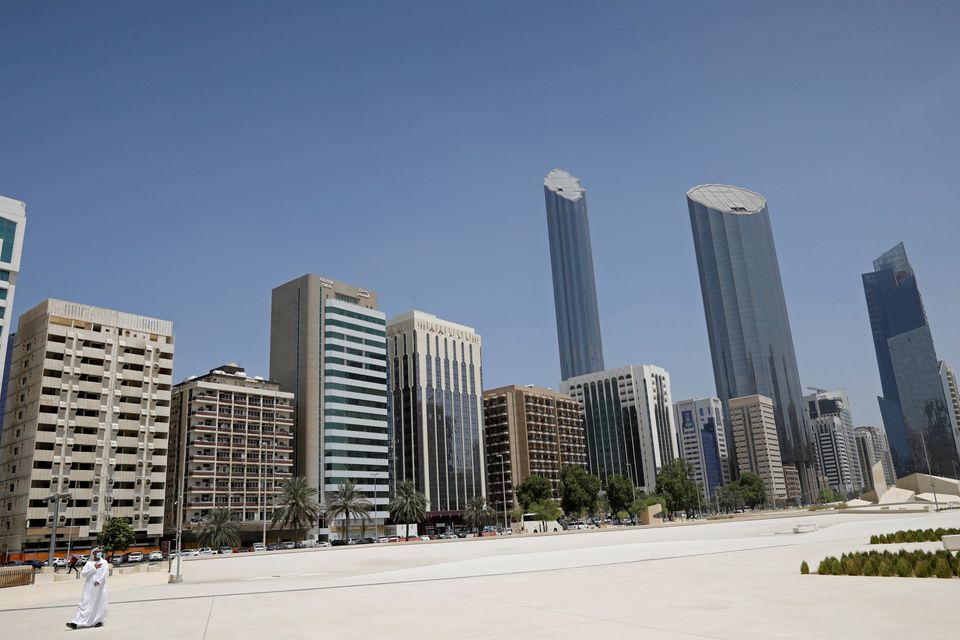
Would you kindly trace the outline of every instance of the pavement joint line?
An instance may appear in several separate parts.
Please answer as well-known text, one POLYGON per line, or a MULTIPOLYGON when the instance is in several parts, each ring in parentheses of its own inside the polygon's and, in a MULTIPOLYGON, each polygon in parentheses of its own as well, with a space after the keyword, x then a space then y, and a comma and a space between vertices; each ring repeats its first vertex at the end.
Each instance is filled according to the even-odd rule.
MULTIPOLYGON (((512 606, 522 609, 538 611, 581 618, 583 622, 564 626, 574 626, 599 622, 603 622, 656 631, 665 631, 670 633, 711 640, 727 640, 723 637, 708 635, 669 628, 655 626, 614 619, 603 618, 546 607, 523 605, 512 602, 492 598, 466 594, 428 586, 421 586, 420 589, 437 593, 442 593, 477 600, 483 602, 512 606)), ((538 627, 538 629, 552 629, 556 627, 538 627)), ((525 629, 525 633, 535 629, 525 629)))
MULTIPOLYGON (((113 601, 108 604, 112 605, 135 604, 153 602, 168 602, 208 598, 250 596, 284 593, 292 593, 327 590, 360 588, 398 585, 398 586, 450 581, 557 572, 650 562, 731 554, 752 551, 799 546, 800 542, 791 544, 765 545, 753 547, 652 558, 647 558, 581 565, 569 567, 559 567, 455 576, 427 578, 414 578, 403 580, 357 583, 357 584, 325 585, 287 589, 278 589, 262 591, 250 591, 231 593, 213 593, 166 597, 159 597, 113 601)), ((27 611, 73 608, 77 605, 70 603, 0 609, 0 614, 27 611)))
POLYGON ((211 598, 210 608, 208 612, 208 616, 205 625, 202 640, 205 640, 209 626, 215 601, 217 596, 211 598))

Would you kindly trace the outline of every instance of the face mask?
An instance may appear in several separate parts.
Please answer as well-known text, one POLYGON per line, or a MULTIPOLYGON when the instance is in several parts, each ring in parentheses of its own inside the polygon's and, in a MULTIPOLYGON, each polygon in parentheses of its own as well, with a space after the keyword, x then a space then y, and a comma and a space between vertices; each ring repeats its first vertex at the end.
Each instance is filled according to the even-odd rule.
POLYGON ((103 552, 98 552, 96 555, 97 558, 99 559, 103 559, 104 555, 103 552))

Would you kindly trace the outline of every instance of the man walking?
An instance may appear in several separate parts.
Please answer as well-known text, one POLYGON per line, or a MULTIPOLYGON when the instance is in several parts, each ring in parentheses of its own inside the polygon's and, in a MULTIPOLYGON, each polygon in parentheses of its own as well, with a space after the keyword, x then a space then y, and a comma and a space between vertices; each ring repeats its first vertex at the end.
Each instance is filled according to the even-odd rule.
POLYGON ((77 567, 79 560, 76 554, 71 554, 68 563, 68 575, 76 571, 79 575, 79 570, 77 567))
POLYGON ((109 570, 101 548, 96 548, 91 553, 91 557, 79 573, 85 578, 83 593, 76 614, 71 622, 66 623, 67 627, 71 629, 102 626, 106 618, 108 605, 106 584, 109 570))

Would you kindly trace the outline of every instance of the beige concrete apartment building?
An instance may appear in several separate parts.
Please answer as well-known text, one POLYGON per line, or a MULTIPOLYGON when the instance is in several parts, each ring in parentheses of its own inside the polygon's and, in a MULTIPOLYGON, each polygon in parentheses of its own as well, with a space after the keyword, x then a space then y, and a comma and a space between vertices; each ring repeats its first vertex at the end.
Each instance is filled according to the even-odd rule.
POLYGON ((216 509, 229 509, 240 524, 243 540, 260 540, 273 514, 272 502, 284 482, 293 476, 294 393, 281 391, 278 383, 247 375, 243 367, 230 364, 221 366, 202 376, 189 378, 173 388, 171 412, 170 457, 167 469, 165 530, 174 534, 178 523, 176 497, 181 491, 185 497, 183 512, 184 529, 188 533, 216 509))
POLYGON ((734 438, 739 474, 751 472, 760 476, 766 485, 768 501, 782 501, 787 499, 787 490, 775 421, 772 399, 761 394, 729 399, 728 408, 731 429, 734 438))
POLYGON ((586 434, 580 404, 569 396, 544 387, 512 385, 483 391, 484 424, 488 486, 488 499, 499 514, 508 513, 515 507, 515 487, 530 475, 540 475, 550 480, 554 488, 554 497, 559 500, 559 476, 561 468, 566 465, 587 466, 586 434))
POLYGON ((48 498, 59 494, 58 540, 88 547, 110 517, 128 517, 140 542, 154 542, 162 535, 174 344, 172 322, 49 298, 20 317, 11 363, 3 439, 0 454, 0 548, 31 550, 45 549, 49 543, 55 506, 48 498))

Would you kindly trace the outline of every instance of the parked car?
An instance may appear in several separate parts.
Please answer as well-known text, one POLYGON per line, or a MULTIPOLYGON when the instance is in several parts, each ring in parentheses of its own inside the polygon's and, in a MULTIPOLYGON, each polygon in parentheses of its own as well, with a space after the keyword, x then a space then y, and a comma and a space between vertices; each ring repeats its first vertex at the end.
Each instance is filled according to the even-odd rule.
POLYGON ((280 546, 281 551, 282 550, 286 550, 295 549, 296 547, 296 543, 291 541, 286 541, 288 542, 283 542, 280 546))
POLYGON ((275 543, 274 544, 270 544, 267 546, 267 550, 270 551, 275 551, 279 549, 279 545, 275 543))
POLYGON ((218 552, 222 555, 232 554, 233 552, 233 548, 228 546, 224 546, 219 548, 218 552))
POLYGON ((161 561, 164 559, 161 551, 154 551, 149 554, 148 559, 151 562, 161 561))
POLYGON ((332 543, 328 541, 318 541, 315 546, 319 548, 329 547, 332 546, 332 543))
POLYGON ((66 558, 54 558, 53 563, 53 568, 64 568, 68 566, 68 562, 66 558))
POLYGON ((19 566, 30 566, 36 570, 39 570, 42 566, 42 562, 35 560, 28 560, 24 561, 11 561, 7 562, 4 566, 12 567, 19 566))
POLYGON ((126 556, 122 555, 116 555, 111 559, 111 563, 116 566, 123 564, 127 562, 126 556))
POLYGON ((331 546, 344 546, 350 544, 349 540, 343 539, 335 539, 331 542, 331 546))
POLYGON ((132 563, 138 563, 143 561, 144 557, 142 552, 132 552, 127 555, 127 562, 132 563))
POLYGON ((204 547, 199 549, 198 548, 197 555, 213 555, 214 552, 212 548, 208 547, 204 547))
POLYGON ((253 552, 259 552, 266 551, 266 548, 267 549, 265 544, 261 542, 258 542, 253 544, 251 548, 253 552))

